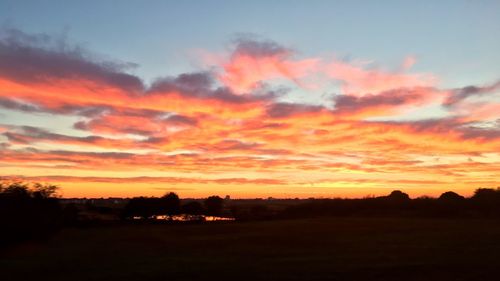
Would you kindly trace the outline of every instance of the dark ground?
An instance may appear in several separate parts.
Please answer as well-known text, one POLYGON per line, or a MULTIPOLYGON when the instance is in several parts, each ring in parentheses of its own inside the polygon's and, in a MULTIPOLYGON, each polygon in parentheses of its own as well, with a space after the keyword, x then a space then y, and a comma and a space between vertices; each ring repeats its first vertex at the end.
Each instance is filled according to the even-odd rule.
POLYGON ((48 242, 23 244, 0 254, 0 280, 6 281, 15 280, 195 280, 459 280, 500 280, 500 220, 456 219, 356 218, 329 218, 321 219, 232 223, 210 223, 195 225, 130 225, 64 229, 48 242))

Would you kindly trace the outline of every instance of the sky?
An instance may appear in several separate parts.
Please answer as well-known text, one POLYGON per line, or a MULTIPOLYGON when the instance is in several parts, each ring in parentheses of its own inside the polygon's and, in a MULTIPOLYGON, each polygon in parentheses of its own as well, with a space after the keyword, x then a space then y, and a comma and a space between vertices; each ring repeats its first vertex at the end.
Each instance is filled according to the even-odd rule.
POLYGON ((356 197, 384 195, 397 188, 413 196, 436 196, 448 190, 470 196, 477 187, 500 187, 500 1, 70 1, 0 1, 0 178, 59 184, 63 197, 109 197, 158 196, 170 191, 177 192, 181 197, 230 196, 234 198, 261 198, 356 197))

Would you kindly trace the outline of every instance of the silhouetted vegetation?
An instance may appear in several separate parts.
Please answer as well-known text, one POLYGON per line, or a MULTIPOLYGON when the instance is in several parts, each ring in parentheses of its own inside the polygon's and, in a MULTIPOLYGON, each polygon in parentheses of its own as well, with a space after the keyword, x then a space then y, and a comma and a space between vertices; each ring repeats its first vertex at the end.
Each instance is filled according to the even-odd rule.
MULTIPOLYGON (((385 196, 356 199, 296 199, 238 199, 234 200, 224 199, 218 196, 211 196, 202 201, 198 200, 188 200, 183 204, 181 199, 180 213, 189 217, 195 218, 202 215, 232 217, 239 221, 281 219, 308 218, 330 216, 345 216, 426 217, 481 217, 486 216, 493 217, 500 216, 500 189, 479 188, 472 197, 466 198, 452 191, 445 192, 437 198, 421 197, 412 199, 405 193, 399 190, 392 191, 389 195, 385 196)), ((162 207, 161 198, 148 198, 140 197, 131 199, 125 208, 126 218, 139 217, 149 219, 159 215, 176 214, 176 212, 167 213, 166 209, 162 207)))
POLYGON ((130 199, 124 207, 122 214, 122 219, 135 219, 140 218, 148 220, 149 219, 156 219, 159 217, 167 217, 167 220, 173 220, 175 215, 183 215, 185 219, 199 220, 203 217, 200 216, 221 216, 224 206, 224 199, 218 196, 211 196, 203 200, 203 204, 195 200, 191 200, 182 205, 177 194, 170 192, 159 198, 155 197, 137 197, 130 199))
POLYGON ((161 197, 137 197, 129 199, 115 198, 103 199, 60 199, 56 197, 57 186, 35 183, 31 184, 19 182, 2 182, 0 186, 0 223, 4 231, 0 232, 3 244, 29 239, 46 238, 63 226, 86 226, 105 223, 133 220, 163 222, 167 223, 174 221, 197 222, 204 221, 206 217, 224 219, 230 218, 241 221, 312 218, 319 217, 450 217, 460 218, 493 217, 500 218, 500 189, 482 188, 477 189, 472 197, 466 198, 454 192, 449 191, 442 194, 437 198, 423 197, 411 199, 406 193, 396 190, 385 196, 356 199, 265 199, 241 199, 231 200, 227 195, 225 199, 215 195, 204 199, 180 199, 176 193, 170 192, 161 197))
POLYGON ((446 192, 444 192, 444 193, 440 195, 438 199, 444 202, 462 202, 465 198, 462 196, 454 192, 450 191, 446 192))
POLYGON ((168 216, 170 220, 175 215, 179 214, 181 209, 180 204, 180 200, 177 194, 171 192, 166 194, 160 198, 152 197, 148 198, 144 197, 140 197, 132 198, 125 207, 123 211, 123 218, 128 218, 139 217, 145 219, 152 219, 156 216, 161 215, 168 216))
POLYGON ((400 191, 394 191, 388 196, 358 199, 311 199, 304 203, 301 203, 287 207, 279 216, 286 218, 297 218, 325 216, 389 216, 393 217, 400 216, 427 217, 472 217, 495 216, 500 217, 500 189, 490 189, 482 188, 477 190, 473 197, 469 198, 465 198, 453 192, 445 192, 437 199, 425 197, 410 199, 408 195, 400 191))
POLYGON ((182 211, 184 214, 191 215, 201 215, 204 213, 204 209, 201 203, 200 203, 196 201, 192 201, 187 203, 182 206, 182 211))
POLYGON ((181 211, 184 215, 184 219, 186 220, 195 221, 202 221, 204 220, 203 213, 204 215, 204 210, 203 206, 200 202, 196 201, 190 201, 185 204, 181 206, 181 211))
POLYGON ((38 183, 31 184, 20 182, 0 182, 0 246, 9 244, 28 239, 45 239, 60 228, 63 218, 63 213, 58 200, 55 196, 58 188, 53 185, 45 185, 38 183))
POLYGON ((224 199, 218 196, 209 196, 204 202, 205 210, 205 214, 211 216, 220 216, 222 212, 224 203, 224 199))

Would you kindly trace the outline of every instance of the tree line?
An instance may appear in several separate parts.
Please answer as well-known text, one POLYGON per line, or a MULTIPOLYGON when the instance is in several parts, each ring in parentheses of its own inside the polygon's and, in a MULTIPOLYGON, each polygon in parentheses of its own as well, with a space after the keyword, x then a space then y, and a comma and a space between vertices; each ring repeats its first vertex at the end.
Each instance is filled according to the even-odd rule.
POLYGON ((500 188, 477 188, 472 197, 467 198, 450 191, 441 194, 438 198, 422 197, 412 199, 404 192, 396 190, 385 196, 356 199, 263 199, 230 200, 215 195, 201 200, 182 200, 176 193, 170 192, 160 197, 136 197, 129 199, 120 199, 121 204, 106 206, 99 206, 86 199, 82 204, 70 203, 58 197, 58 187, 48 184, 0 181, 0 246, 28 239, 45 239, 55 233, 63 226, 80 226, 95 225, 97 218, 83 215, 90 213, 106 215, 117 223, 137 220, 146 221, 156 221, 160 215, 165 223, 177 220, 179 216, 188 218, 184 221, 198 222, 203 221, 206 216, 220 216, 231 217, 238 221, 307 218, 326 216, 385 216, 454 217, 464 218, 471 217, 489 217, 500 218, 500 188))
POLYGON ((211 216, 220 216, 224 206, 224 199, 218 196, 210 196, 201 203, 198 201, 190 201, 182 205, 178 194, 170 192, 161 197, 137 197, 130 199, 124 208, 121 214, 122 219, 140 218, 143 219, 153 219, 157 216, 166 216, 167 220, 173 220, 175 215, 183 215, 189 218, 196 218, 203 219, 202 215, 211 216))
POLYGON ((462 218, 473 217, 495 217, 500 218, 500 188, 495 189, 487 188, 480 188, 475 190, 473 196, 466 198, 454 192, 450 191, 442 193, 438 198, 426 197, 427 196, 412 199, 405 193, 398 190, 392 192, 386 196, 374 197, 358 199, 315 199, 291 206, 287 207, 284 211, 277 215, 278 217, 293 218, 302 218, 322 216, 386 216, 421 217, 458 217, 462 218))

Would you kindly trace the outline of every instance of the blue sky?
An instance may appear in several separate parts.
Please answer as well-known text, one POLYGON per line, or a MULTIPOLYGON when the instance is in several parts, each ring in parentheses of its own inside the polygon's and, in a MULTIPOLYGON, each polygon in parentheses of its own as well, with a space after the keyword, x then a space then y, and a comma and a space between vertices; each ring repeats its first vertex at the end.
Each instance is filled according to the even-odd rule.
POLYGON ((192 70, 192 51, 201 48, 212 51, 224 50, 238 33, 250 33, 257 34, 294 49, 305 56, 332 55, 343 58, 373 60, 384 66, 395 67, 406 55, 416 55, 418 62, 413 69, 429 71, 440 77, 442 86, 450 87, 481 83, 496 79, 500 69, 500 16, 500 1, 146 1, 13 1, 1 0, 0 5, 0 22, 5 25, 15 27, 28 32, 40 32, 52 34, 67 34, 68 38, 104 56, 133 62, 141 65, 134 72, 147 80, 162 76, 192 70))

